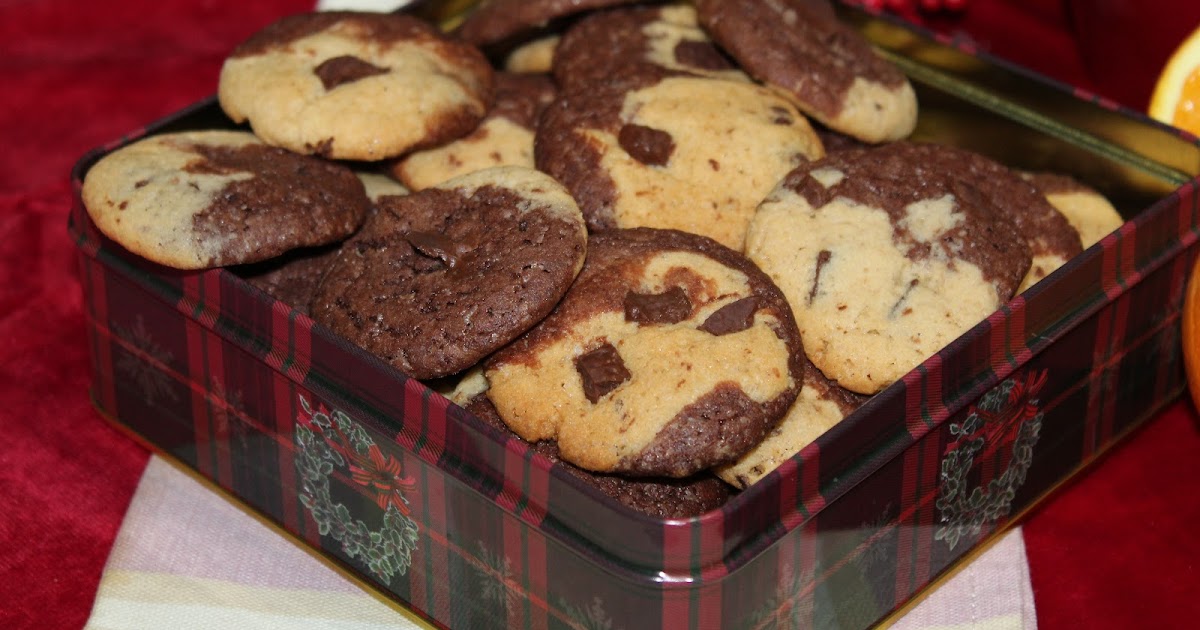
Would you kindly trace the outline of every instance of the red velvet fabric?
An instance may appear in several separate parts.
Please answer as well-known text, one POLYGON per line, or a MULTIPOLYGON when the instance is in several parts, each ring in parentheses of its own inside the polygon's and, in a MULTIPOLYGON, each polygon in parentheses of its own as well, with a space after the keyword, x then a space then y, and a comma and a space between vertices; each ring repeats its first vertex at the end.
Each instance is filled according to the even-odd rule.
MULTIPOLYGON (((212 93, 223 56, 236 43, 277 16, 311 7, 307 0, 129 0, 118 3, 83 3, 64 0, 0 2, 0 143, 0 437, 0 628, 80 628, 88 617, 105 559, 149 454, 103 421, 92 408, 87 397, 89 367, 73 248, 65 228, 70 198, 68 171, 82 153, 212 93)), ((1191 533, 1200 516, 1199 424, 1190 402, 1182 400, 1029 518, 1025 528, 1040 624, 1044 628, 1182 627, 1199 618, 1200 538, 1191 533)), ((971 0, 968 11, 952 20, 938 19, 935 26, 968 36, 987 49, 1079 85, 1099 86, 1078 51, 1068 4, 1051 0, 971 0)))

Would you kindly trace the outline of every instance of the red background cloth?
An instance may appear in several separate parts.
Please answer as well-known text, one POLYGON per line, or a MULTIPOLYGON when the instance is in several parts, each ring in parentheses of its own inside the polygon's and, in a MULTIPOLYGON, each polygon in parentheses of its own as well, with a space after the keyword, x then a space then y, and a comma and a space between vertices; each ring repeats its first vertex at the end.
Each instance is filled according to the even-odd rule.
MULTIPOLYGON (((88 150, 213 93, 222 58, 237 43, 278 16, 312 7, 306 0, 131 0, 114 4, 43 0, 0 2, 0 143, 0 371, 0 546, 0 628, 79 628, 86 622, 107 555, 149 454, 100 419, 87 399, 89 367, 73 248, 65 228, 71 195, 68 174, 75 160, 88 150)), ((1189 400, 1178 402, 1028 518, 1025 531, 1040 626, 1044 628, 1191 627, 1200 616, 1200 538, 1192 533, 1200 518, 1200 422, 1189 400)), ((1142 110, 1152 79, 1175 43, 1200 21, 1200 4, 1190 0, 1151 3, 971 0, 965 14, 928 23, 972 38, 984 49, 1142 110), (1107 6, 1124 33, 1096 49, 1095 41, 1107 6), (1134 5, 1147 12, 1154 6, 1158 16, 1118 14, 1134 5)))

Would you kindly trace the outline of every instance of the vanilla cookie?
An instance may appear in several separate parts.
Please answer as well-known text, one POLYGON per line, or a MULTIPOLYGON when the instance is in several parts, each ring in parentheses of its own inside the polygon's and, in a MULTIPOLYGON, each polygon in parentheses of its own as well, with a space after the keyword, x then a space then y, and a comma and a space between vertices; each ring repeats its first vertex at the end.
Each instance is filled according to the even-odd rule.
POLYGON ((315 157, 299 155, 265 144, 250 133, 235 131, 199 131, 154 135, 108 153, 88 171, 80 195, 93 222, 104 234, 132 252, 157 263, 180 269, 199 269, 264 261, 294 249, 324 245, 342 240, 354 232, 364 221, 370 204, 361 183, 349 168, 315 157))
POLYGON ((828 2, 821 0, 695 0, 700 23, 720 46, 733 57, 748 74, 788 95, 803 112, 833 129, 870 143, 893 141, 907 137, 916 125, 917 101, 911 85, 905 76, 894 64, 878 55, 867 40, 851 27, 839 21, 828 2))
POLYGON ((789 300, 801 331, 805 352, 814 365, 843 388, 868 395, 885 388, 1012 298, 1031 263, 1030 249, 1018 228, 964 175, 956 153, 935 154, 907 143, 896 143, 871 149, 842 151, 796 169, 762 202, 748 232, 746 254, 776 281, 789 300))
POLYGON ((1023 175, 1059 212, 1063 214, 1078 233, 1083 247, 1087 248, 1099 241, 1122 225, 1125 221, 1109 200, 1098 191, 1069 176, 1042 172, 1023 175))
POLYGON ((523 167, 497 167, 468 174, 406 196, 383 196, 376 202, 377 210, 360 232, 347 242, 313 298, 312 318, 416 379, 437 378, 466 370, 543 318, 554 307, 581 268, 586 251, 587 234, 578 207, 563 187, 541 172, 523 167))
POLYGON ((421 190, 460 175, 490 167, 506 165, 534 168, 533 148, 535 128, 542 111, 554 100, 557 91, 552 80, 547 75, 531 75, 500 72, 496 77, 496 95, 494 104, 488 114, 476 129, 465 137, 435 148, 413 153, 395 162, 391 167, 391 173, 412 190, 421 190))
POLYGON ((640 228, 592 233, 585 269, 554 312, 532 330, 484 362, 489 396, 506 424, 528 442, 555 440, 563 459, 589 471, 647 476, 685 477, 734 460, 755 445, 774 427, 798 393, 802 377, 799 334, 782 294, 764 274, 740 254, 705 237, 677 231, 640 228))
POLYGON ((530 74, 548 74, 552 72, 554 56, 561 38, 559 34, 548 34, 533 39, 517 46, 505 55, 503 65, 504 70, 515 73, 530 74))
POLYGON ((715 45, 698 25, 695 9, 687 4, 674 3, 668 5, 623 7, 592 13, 582 18, 566 30, 557 48, 553 63, 553 72, 558 85, 565 91, 587 90, 590 86, 608 81, 648 65, 685 75, 744 81, 750 81, 715 45))
POLYGON ((645 68, 592 89, 563 95, 545 111, 535 139, 536 166, 563 182, 578 200, 590 229, 645 227, 677 229, 707 236, 740 251, 747 226, 758 203, 790 169, 824 154, 821 143, 805 118, 785 99, 766 88, 750 83, 671 75, 662 70, 645 68))
POLYGON ((217 94, 223 111, 236 122, 249 121, 251 129, 265 141, 297 152, 340 159, 379 160, 460 137, 475 128, 492 101, 493 71, 485 57, 474 47, 450 39, 422 20, 403 14, 340 12, 319 12, 288 15, 263 29, 235 48, 222 67, 217 94))

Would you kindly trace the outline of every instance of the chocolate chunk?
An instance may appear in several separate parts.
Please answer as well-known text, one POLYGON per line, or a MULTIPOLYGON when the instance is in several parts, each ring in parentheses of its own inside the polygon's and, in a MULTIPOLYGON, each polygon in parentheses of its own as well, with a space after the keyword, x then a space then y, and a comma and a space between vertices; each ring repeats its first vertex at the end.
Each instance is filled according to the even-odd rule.
POLYGON ((700 329, 715 336, 720 336, 748 329, 753 324, 754 314, 758 310, 759 301, 757 297, 751 296, 733 302, 722 307, 710 315, 700 327, 700 329))
POLYGON ((772 123, 777 125, 786 126, 794 124, 795 120, 791 113, 784 108, 776 106, 771 108, 771 110, 775 117, 772 119, 772 123))
POLYGON ((454 269, 461 256, 471 251, 470 247, 462 243, 457 242, 442 234, 431 232, 414 231, 407 234, 405 238, 413 247, 417 251, 423 255, 441 260, 449 268, 454 269))
POLYGON ((631 291, 627 292, 624 300, 625 320, 641 324, 659 324, 676 323, 686 319, 691 315, 692 307, 687 295, 681 287, 675 286, 662 293, 658 294, 642 294, 631 291))
POLYGON ((631 375, 615 347, 609 343, 605 344, 578 357, 575 361, 575 366, 582 379, 584 393, 588 400, 594 404, 602 397, 615 389, 622 383, 629 379, 631 375))
POLYGON ((342 55, 324 61, 314 69, 314 73, 321 79, 323 85, 327 91, 342 85, 356 81, 371 76, 387 73, 388 69, 379 67, 352 55, 342 55))
POLYGON ((675 147, 673 139, 669 133, 640 125, 628 124, 622 127, 618 136, 619 146, 635 159, 644 164, 655 166, 663 166, 667 164, 675 147))
POLYGON ((811 305, 817 296, 819 289, 821 273, 826 264, 830 261, 832 254, 829 250, 822 249, 818 254, 815 268, 813 284, 808 296, 808 304, 811 305))

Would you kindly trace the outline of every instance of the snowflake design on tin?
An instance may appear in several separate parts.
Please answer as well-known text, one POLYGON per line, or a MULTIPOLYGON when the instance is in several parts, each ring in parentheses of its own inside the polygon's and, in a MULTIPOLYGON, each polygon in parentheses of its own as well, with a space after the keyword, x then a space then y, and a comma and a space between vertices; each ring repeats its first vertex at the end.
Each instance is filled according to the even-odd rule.
POLYGON ((884 564, 894 557, 888 548, 889 543, 896 535, 896 527, 890 515, 892 511, 892 504, 888 503, 883 508, 882 512, 872 521, 863 523, 860 529, 864 532, 864 540, 867 544, 860 554, 853 557, 853 561, 867 573, 884 564))
POLYGON ((1037 374, 1030 373, 1022 380, 1008 379, 982 397, 963 422, 950 424, 950 433, 957 438, 949 446, 941 464, 941 484, 935 505, 940 511, 942 525, 935 534, 935 539, 944 541, 952 550, 964 536, 978 537, 984 525, 995 522, 1009 514, 1016 492, 1024 482, 1033 460, 1033 450, 1038 441, 1044 412, 1040 411, 1036 396, 1046 381, 1048 373, 1044 370, 1037 374), (999 449, 1011 444, 1011 457, 1008 467, 999 475, 985 484, 968 488, 968 477, 974 466, 976 457, 987 448, 999 449))
POLYGON ((590 604, 582 607, 578 607, 560 598, 559 606, 571 620, 576 622, 576 626, 585 630, 613 630, 613 622, 606 612, 601 598, 597 596, 593 598, 590 604))
POLYGON ((175 402, 177 397, 171 386, 171 380, 165 372, 140 355, 144 354, 158 363, 169 365, 174 358, 171 352, 159 346, 146 326, 142 315, 137 315, 132 328, 114 327, 117 336, 127 341, 137 351, 126 351, 117 358, 115 368, 140 387, 147 405, 154 406, 161 401, 175 402))
POLYGON ((755 610, 749 621, 748 627, 754 630, 770 628, 796 628, 801 626, 800 619, 801 610, 797 605, 797 600, 801 585, 801 576, 795 573, 790 580, 781 580, 776 585, 774 593, 755 610))
POLYGON ((330 412, 322 407, 315 409, 300 395, 301 411, 298 415, 295 436, 297 450, 296 465, 301 481, 299 500, 308 509, 322 536, 329 535, 340 542, 344 553, 365 563, 369 572, 390 585, 393 576, 407 574, 418 541, 419 527, 410 515, 409 501, 404 493, 415 491, 415 481, 410 477, 404 477, 401 463, 390 454, 385 454, 361 426, 342 411, 330 412), (347 468, 353 482, 363 487, 384 512, 382 527, 373 531, 362 520, 354 519, 346 505, 332 501, 329 479, 335 469, 347 468))
POLYGON ((484 601, 493 602, 500 606, 507 612, 517 605, 519 596, 509 585, 512 579, 511 563, 509 559, 501 554, 493 552, 486 547, 482 541, 477 541, 479 552, 479 557, 485 565, 477 568, 479 584, 479 590, 484 601))
POLYGON ((214 432, 217 437, 223 439, 234 438, 241 447, 246 448, 248 441, 247 429, 233 417, 243 409, 242 398, 240 390, 227 391, 223 383, 214 378, 210 382, 209 395, 213 409, 213 420, 214 432))

